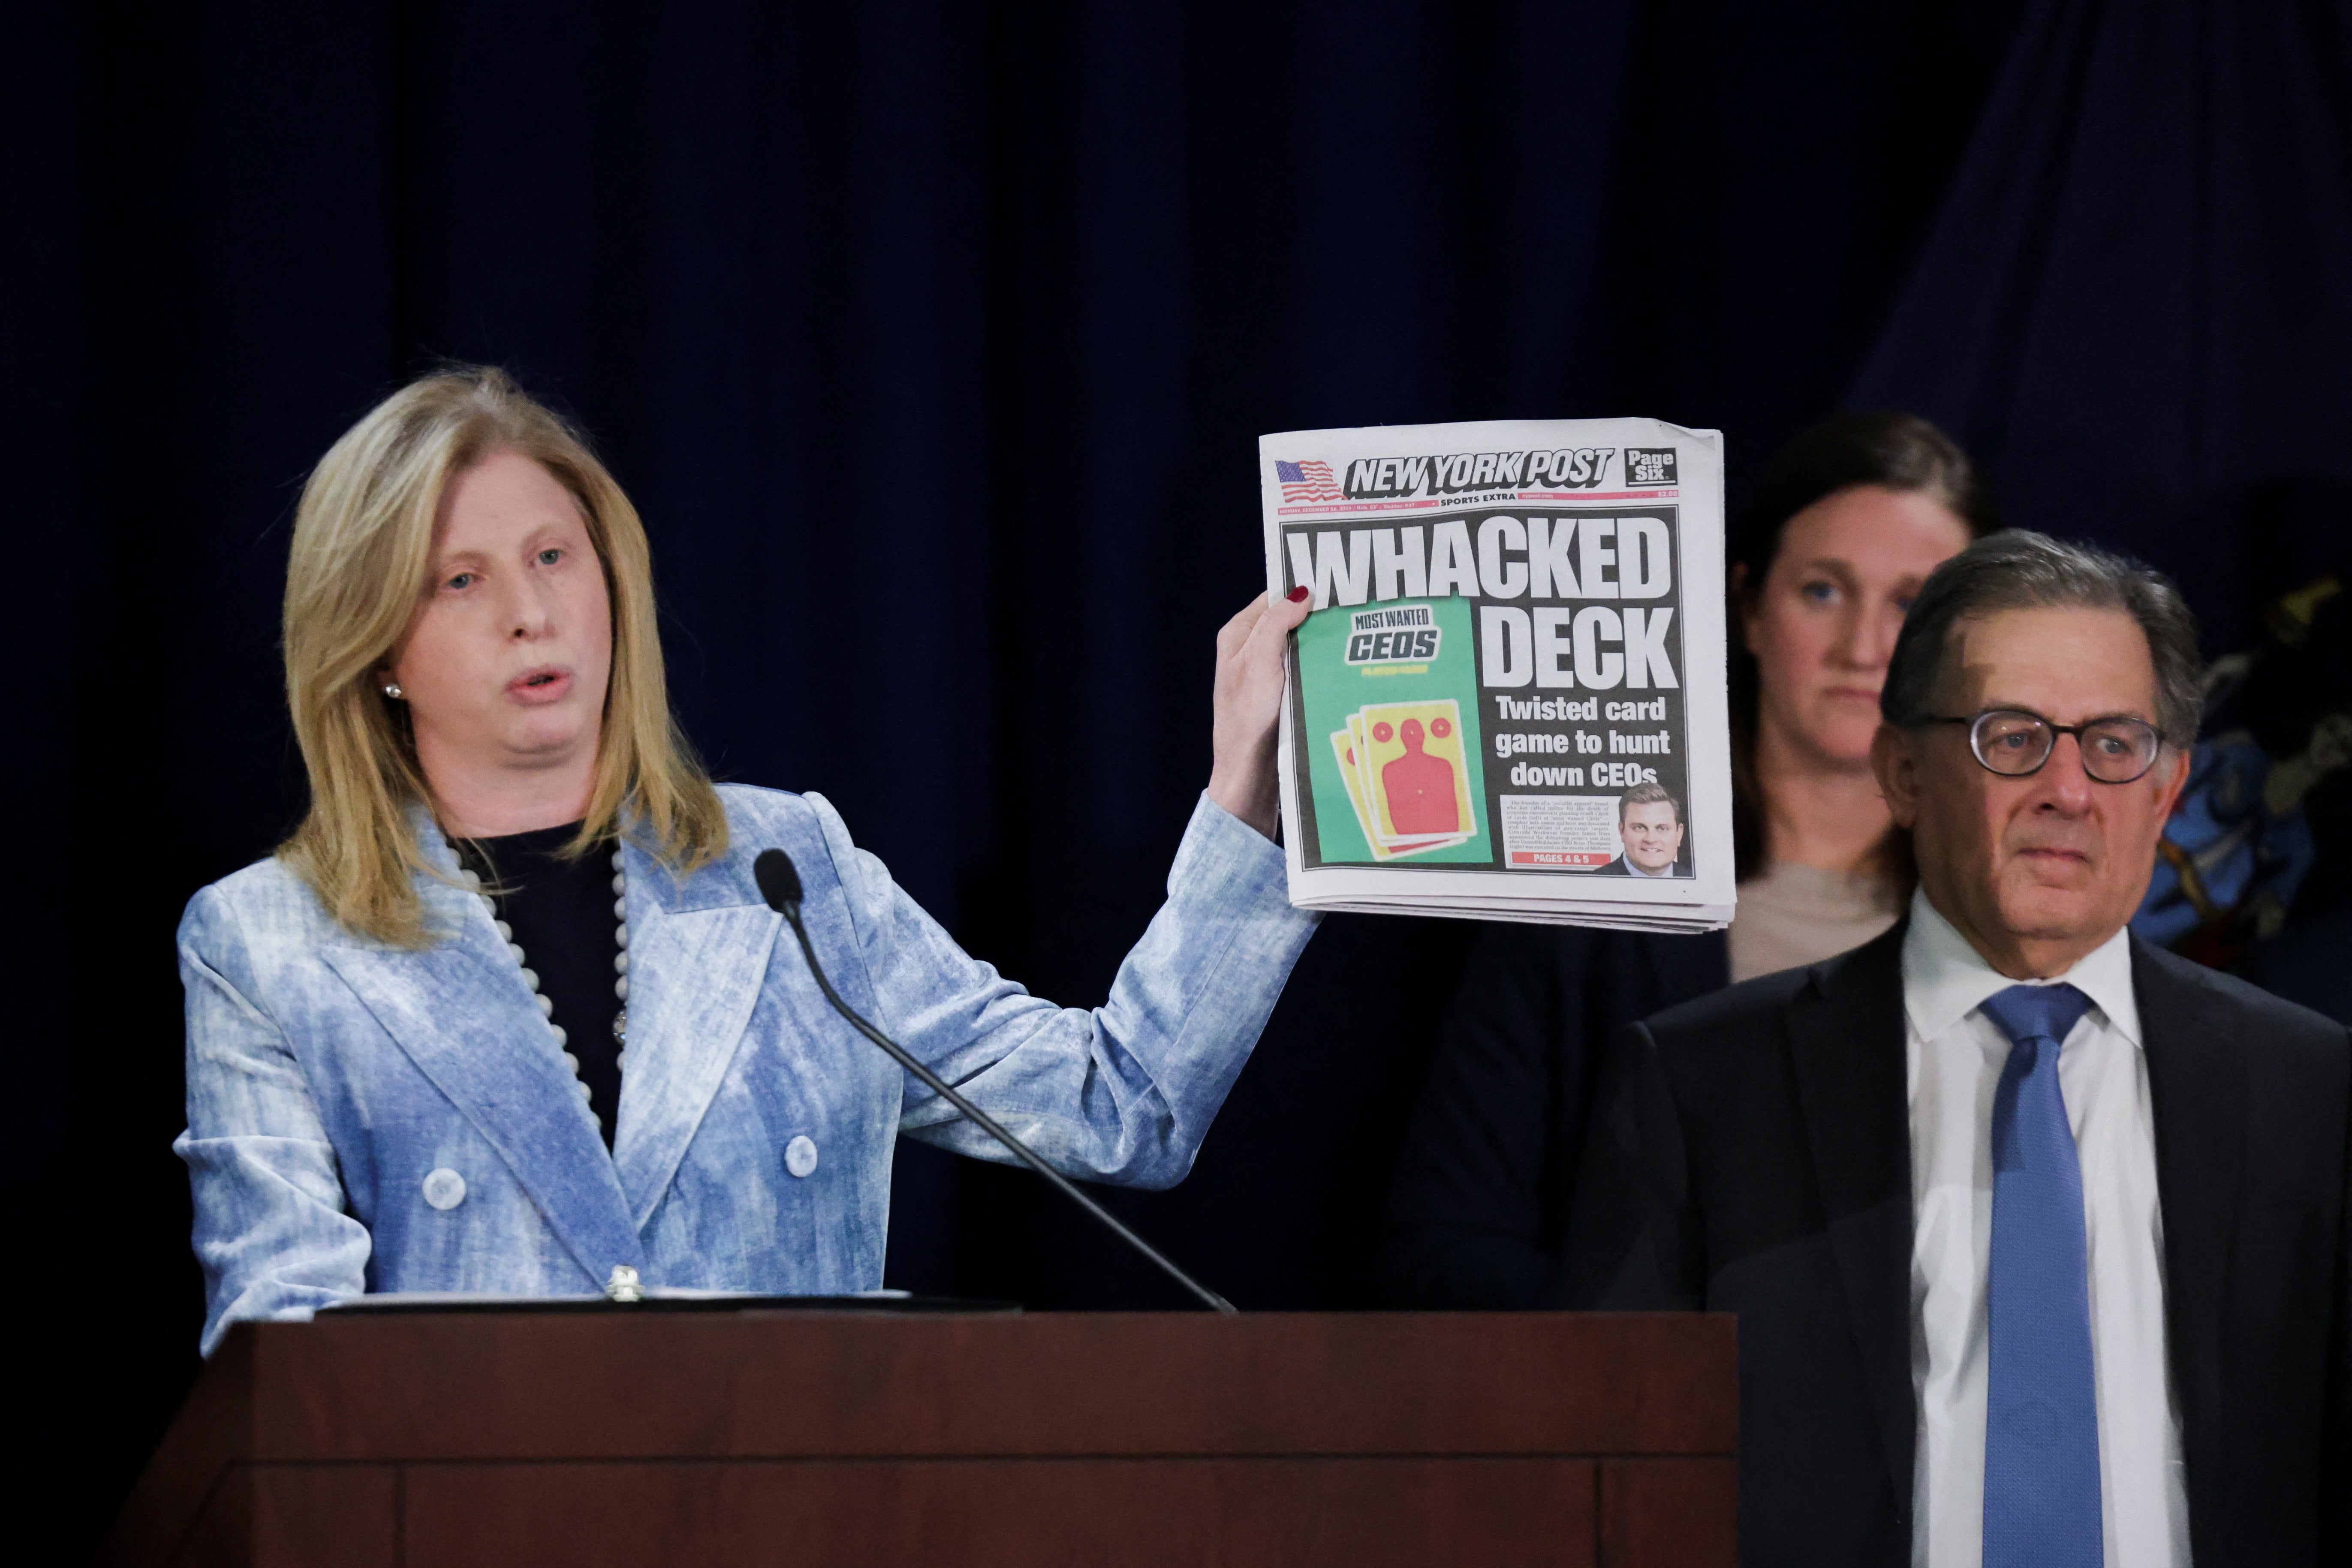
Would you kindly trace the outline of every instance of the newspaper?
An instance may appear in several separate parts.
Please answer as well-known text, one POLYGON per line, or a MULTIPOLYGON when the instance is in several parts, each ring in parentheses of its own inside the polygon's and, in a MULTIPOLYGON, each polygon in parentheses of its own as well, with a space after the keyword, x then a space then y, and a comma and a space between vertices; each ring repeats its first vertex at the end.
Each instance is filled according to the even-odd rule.
POLYGON ((1721 437, 1652 420, 1512 421, 1292 432, 1260 438, 1267 580, 1275 595, 1308 586, 1312 611, 1294 639, 1280 737, 1282 808, 1292 901, 1305 907, 1676 931, 1720 929, 1735 908, 1725 650, 1721 437))

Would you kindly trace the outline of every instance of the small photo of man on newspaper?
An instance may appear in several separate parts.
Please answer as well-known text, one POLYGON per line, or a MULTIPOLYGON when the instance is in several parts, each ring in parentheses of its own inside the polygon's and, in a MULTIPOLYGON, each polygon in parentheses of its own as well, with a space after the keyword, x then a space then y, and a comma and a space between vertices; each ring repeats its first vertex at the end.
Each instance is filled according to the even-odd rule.
POLYGON ((1633 786, 1620 798, 1619 828, 1622 847, 1620 856, 1591 874, 1657 878, 1685 877, 1691 873, 1679 863, 1685 833, 1681 805, 1660 783, 1648 782, 1633 786))

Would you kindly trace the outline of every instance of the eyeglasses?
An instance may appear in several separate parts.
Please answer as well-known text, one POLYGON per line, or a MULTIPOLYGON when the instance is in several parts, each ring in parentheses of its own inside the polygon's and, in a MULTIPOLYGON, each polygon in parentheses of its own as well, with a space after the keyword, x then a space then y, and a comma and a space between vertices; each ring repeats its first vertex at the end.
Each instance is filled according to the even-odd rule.
POLYGON ((1970 718, 1931 716, 1925 722, 1968 725, 1970 750, 1980 765, 1997 774, 2012 777, 2032 775, 2046 763, 2060 735, 2075 736, 2085 773, 2098 782, 2123 785, 2139 779, 2154 765, 2162 740, 2152 724, 2129 717, 2100 718, 2078 726, 2061 726, 2027 710, 1996 709, 1982 711, 1970 718))

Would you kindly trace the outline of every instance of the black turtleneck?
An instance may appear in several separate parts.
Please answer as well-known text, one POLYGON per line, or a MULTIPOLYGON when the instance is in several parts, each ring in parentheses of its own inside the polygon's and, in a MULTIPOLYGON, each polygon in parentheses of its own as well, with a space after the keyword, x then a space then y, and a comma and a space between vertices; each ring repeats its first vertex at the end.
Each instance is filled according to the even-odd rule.
POLYGON ((576 1057, 608 1151, 614 1143, 622 1077, 614 1024, 622 1005, 614 988, 617 945, 612 855, 609 843, 574 860, 559 855, 580 829, 575 823, 521 834, 476 839, 462 845, 461 857, 482 877, 499 909, 552 1005, 551 1021, 566 1031, 566 1048, 576 1057))

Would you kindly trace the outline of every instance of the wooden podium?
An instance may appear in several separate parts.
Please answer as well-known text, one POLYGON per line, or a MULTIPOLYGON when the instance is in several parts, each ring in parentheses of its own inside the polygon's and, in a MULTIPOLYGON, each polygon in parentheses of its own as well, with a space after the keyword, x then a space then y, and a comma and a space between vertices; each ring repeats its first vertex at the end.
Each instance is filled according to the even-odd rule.
POLYGON ((122 1565, 416 1568, 520 1565, 1078 1565, 1731 1564, 1735 1562, 1736 1334, 1728 1316, 1528 1314, 908 1314, 794 1311, 664 1315, 622 1311, 578 1315, 362 1315, 235 1329, 204 1373, 110 1534, 100 1561, 122 1565))

